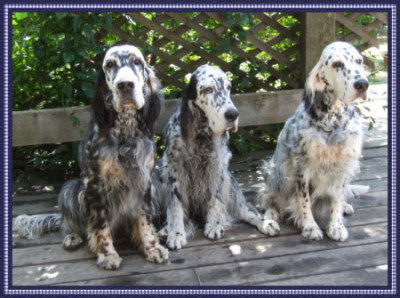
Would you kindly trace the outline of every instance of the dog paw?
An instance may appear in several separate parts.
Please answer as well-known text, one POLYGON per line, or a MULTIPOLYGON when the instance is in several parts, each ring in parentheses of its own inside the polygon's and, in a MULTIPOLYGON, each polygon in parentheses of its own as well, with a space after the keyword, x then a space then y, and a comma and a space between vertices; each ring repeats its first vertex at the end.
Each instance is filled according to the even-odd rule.
POLYGON ((350 215, 354 214, 354 209, 352 205, 348 203, 345 202, 343 206, 343 213, 346 215, 350 215))
POLYGON ((223 235, 225 230, 223 225, 219 224, 214 224, 214 225, 207 223, 204 228, 204 236, 211 240, 215 240, 220 239, 223 235))
POLYGON ((81 246, 83 242, 82 238, 77 234, 76 233, 72 233, 67 235, 66 235, 63 241, 63 247, 68 250, 73 250, 81 246))
POLYGON ((323 233, 319 227, 315 224, 315 225, 306 226, 302 229, 302 233, 301 235, 305 238, 311 240, 319 240, 323 239, 323 233))
POLYGON ((97 263, 98 266, 104 269, 109 270, 114 270, 118 269, 122 260, 117 253, 111 253, 107 255, 102 254, 98 254, 97 263))
POLYGON ((165 248, 159 244, 156 244, 155 246, 148 249, 145 249, 145 256, 147 261, 161 264, 162 263, 166 262, 168 259, 168 249, 165 248))
POLYGON ((172 232, 168 234, 168 235, 166 243, 169 249, 174 250, 178 250, 185 246, 187 242, 186 238, 186 234, 181 232, 172 232))
POLYGON ((265 219, 261 221, 258 227, 259 231, 264 234, 271 236, 274 236, 278 234, 280 230, 279 223, 274 220, 269 219, 265 219))
POLYGON ((276 209, 272 208, 268 208, 270 209, 267 209, 264 215, 264 219, 265 218, 278 222, 280 217, 279 213, 276 209))
POLYGON ((330 223, 328 226, 327 231, 326 231, 329 238, 333 240, 340 241, 345 241, 348 237, 348 232, 343 223, 336 222, 334 223, 330 223))

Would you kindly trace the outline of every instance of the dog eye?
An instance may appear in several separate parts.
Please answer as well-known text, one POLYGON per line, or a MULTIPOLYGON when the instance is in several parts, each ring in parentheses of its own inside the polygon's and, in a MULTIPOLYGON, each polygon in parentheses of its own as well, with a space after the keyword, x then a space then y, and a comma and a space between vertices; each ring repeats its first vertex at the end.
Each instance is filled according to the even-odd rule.
POLYGON ((232 90, 231 89, 231 85, 228 85, 227 88, 228 91, 232 90))
POLYGON ((340 68, 344 66, 344 63, 339 61, 335 62, 333 62, 332 65, 333 68, 340 68))
POLYGON ((208 88, 204 89, 204 93, 207 94, 212 93, 213 92, 213 88, 211 87, 206 87, 208 88))
POLYGON ((113 67, 114 63, 115 62, 109 61, 106 63, 106 67, 109 68, 113 67))
POLYGON ((135 66, 136 65, 142 64, 141 63, 140 59, 135 59, 134 62, 135 66))

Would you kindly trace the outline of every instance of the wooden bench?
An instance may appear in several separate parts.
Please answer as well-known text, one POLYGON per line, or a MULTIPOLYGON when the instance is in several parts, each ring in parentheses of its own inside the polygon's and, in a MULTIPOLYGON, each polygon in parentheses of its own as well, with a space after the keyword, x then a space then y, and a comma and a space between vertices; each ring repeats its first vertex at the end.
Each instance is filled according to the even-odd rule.
MULTIPOLYGON (((60 232, 43 235, 40 239, 30 241, 13 236, 12 265, 12 285, 62 285, 66 286, 87 285, 125 286, 146 285, 249 285, 266 286, 279 285, 302 286, 306 285, 329 286, 357 285, 362 286, 383 286, 388 284, 388 188, 387 113, 382 107, 387 104, 387 85, 371 86, 369 94, 372 100, 361 104, 370 108, 376 120, 374 129, 368 131, 368 121, 364 120, 365 138, 361 173, 354 183, 371 185, 369 193, 352 201, 356 213, 346 219, 350 238, 342 243, 324 239, 318 242, 303 240, 296 228, 282 223, 280 237, 267 238, 250 225, 238 224, 231 228, 221 240, 211 241, 204 238, 200 228, 183 250, 170 252, 170 261, 166 264, 158 265, 147 262, 139 252, 125 241, 119 241, 116 246, 124 260, 120 269, 112 272, 97 268, 95 258, 86 245, 76 251, 64 251, 61 245, 62 236, 60 232)), ((87 123, 88 107, 68 109, 56 109, 49 111, 13 112, 13 146, 78 140, 82 129, 87 123), (80 125, 74 128, 70 123, 70 112, 80 120, 80 125)), ((301 100, 301 89, 264 94, 234 95, 234 100, 239 109, 241 126, 256 125, 282 122, 292 114, 301 100)), ((262 180, 259 169, 260 162, 273 152, 256 152, 234 157, 230 167, 248 199, 253 200, 262 180)), ((13 217, 24 213, 31 214, 55 212, 57 192, 13 197, 13 217)), ((158 133, 176 104, 172 101, 167 103, 156 128, 158 133)))

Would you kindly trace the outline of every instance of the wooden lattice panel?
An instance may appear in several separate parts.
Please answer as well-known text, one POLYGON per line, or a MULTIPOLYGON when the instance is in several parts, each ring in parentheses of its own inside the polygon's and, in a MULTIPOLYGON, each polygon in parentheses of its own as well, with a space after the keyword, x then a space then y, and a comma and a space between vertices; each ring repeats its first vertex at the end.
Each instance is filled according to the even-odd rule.
MULTIPOLYGON (((384 24, 387 24, 387 13, 375 13, 355 12, 353 13, 336 13, 335 17, 336 21, 336 30, 338 38, 344 41, 353 43, 361 52, 371 47, 379 47, 379 41, 375 36, 376 30, 384 24)), ((374 64, 371 60, 364 56, 365 63, 370 67, 374 69, 374 64)))
POLYGON ((293 15, 281 13, 259 13, 238 15, 238 21, 242 17, 246 17, 251 20, 251 26, 242 27, 228 18, 228 14, 209 12, 205 13, 159 13, 155 14, 135 13, 126 13, 112 24, 112 33, 118 35, 123 41, 131 43, 141 48, 151 64, 156 68, 158 76, 166 89, 175 90, 169 97, 177 97, 176 90, 182 90, 187 83, 187 74, 192 72, 199 66, 203 64, 213 64, 219 66, 227 73, 233 83, 233 93, 244 92, 266 91, 298 88, 299 69, 298 62, 300 54, 299 37, 299 22, 293 15), (136 26, 134 32, 122 29, 127 22, 136 26))

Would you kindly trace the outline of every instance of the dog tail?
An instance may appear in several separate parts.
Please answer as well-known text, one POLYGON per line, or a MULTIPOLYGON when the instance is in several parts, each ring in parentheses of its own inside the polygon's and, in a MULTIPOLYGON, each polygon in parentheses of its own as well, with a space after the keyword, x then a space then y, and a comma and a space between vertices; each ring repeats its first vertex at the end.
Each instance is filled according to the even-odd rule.
POLYGON ((56 214, 25 215, 21 215, 15 218, 13 224, 13 229, 17 234, 30 240, 37 238, 44 233, 57 231, 61 227, 62 221, 62 216, 60 212, 56 214))
POLYGON ((348 199, 362 195, 367 193, 368 192, 370 187, 367 185, 359 185, 347 184, 345 188, 345 197, 348 199))

